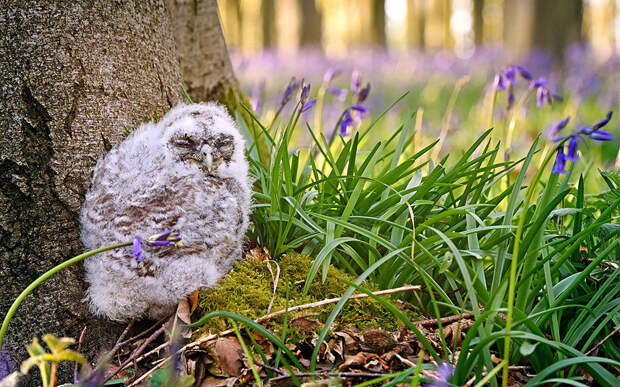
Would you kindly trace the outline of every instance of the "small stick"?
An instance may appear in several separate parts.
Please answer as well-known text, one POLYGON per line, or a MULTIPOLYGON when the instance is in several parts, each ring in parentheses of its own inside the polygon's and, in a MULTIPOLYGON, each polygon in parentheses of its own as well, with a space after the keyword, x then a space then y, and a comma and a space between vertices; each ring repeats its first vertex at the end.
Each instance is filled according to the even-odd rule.
POLYGON ((133 320, 129 322, 129 323, 117 340, 117 341, 114 346, 110 351, 109 353, 105 355, 105 359, 107 359, 112 360, 112 359, 116 353, 121 347, 123 343, 122 341, 128 333, 131 328, 132 328, 135 321, 136 320, 133 320))
POLYGON ((149 337, 145 341, 131 356, 122 363, 120 367, 116 369, 116 370, 106 377, 105 382, 109 381, 110 379, 123 370, 139 355, 143 352, 146 347, 155 339, 164 332, 165 329, 169 326, 172 321, 177 315, 174 315, 155 332, 149 337))
POLYGON ((270 260, 267 260, 266 262, 269 270, 272 276, 273 282, 273 293, 269 305, 267 309, 267 313, 269 313, 270 312, 274 302, 280 275, 280 267, 277 262, 273 261, 276 266, 276 272, 275 277, 270 264, 270 260))
POLYGON ((620 325, 619 325, 615 327, 613 331, 604 338, 586 353, 586 355, 590 355, 591 353, 597 349, 606 341, 610 338, 616 333, 620 330, 620 325))
POLYGON ((255 360, 254 359, 255 364, 277 373, 281 375, 288 375, 287 373, 277 368, 262 363, 255 360))
MULTIPOLYGON (((294 375, 298 377, 322 376, 339 377, 352 377, 372 378, 386 376, 391 374, 383 373, 368 373, 346 372, 332 372, 328 373, 320 372, 312 372, 308 373, 295 373, 294 375)), ((291 378, 293 375, 288 373, 268 380, 269 383, 291 378)))
POLYGON ((121 347, 135 341, 148 334, 154 330, 162 324, 163 324, 168 317, 164 317, 156 322, 156 323, 144 331, 135 336, 128 339, 120 343, 121 347))
MULTIPOLYGON (((81 351, 81 347, 83 343, 84 339, 87 328, 86 325, 83 329, 79 338, 77 352, 80 353, 81 351)), ((78 363, 77 361, 74 367, 74 384, 78 384, 79 383, 78 376, 78 363)))
POLYGON ((164 366, 170 358, 170 356, 163 361, 152 368, 133 382, 127 387, 130 387, 135 386, 139 384, 144 380, 151 375, 160 368, 164 366))
POLYGON ((414 325, 416 325, 424 327, 428 327, 437 325, 439 321, 444 324, 455 322, 464 319, 470 319, 474 317, 474 315, 469 313, 464 313, 464 314, 449 316, 442 318, 439 320, 435 319, 425 320, 414 322, 414 325))

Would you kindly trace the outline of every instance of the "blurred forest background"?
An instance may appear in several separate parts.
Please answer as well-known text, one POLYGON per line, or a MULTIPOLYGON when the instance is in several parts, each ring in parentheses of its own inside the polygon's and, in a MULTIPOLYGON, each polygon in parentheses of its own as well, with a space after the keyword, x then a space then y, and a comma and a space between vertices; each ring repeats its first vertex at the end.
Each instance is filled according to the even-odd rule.
MULTIPOLYGON (((391 110, 376 131, 378 136, 390 133, 402 123, 405 115, 416 111, 422 116, 417 144, 427 144, 439 137, 443 137, 440 155, 463 150, 485 129, 493 127, 496 140, 506 139, 508 121, 520 99, 528 94, 531 83, 519 78, 514 85, 515 104, 507 102, 508 93, 501 91, 495 96, 492 86, 494 78, 509 66, 517 64, 527 66, 535 79, 544 78, 550 90, 562 97, 549 106, 537 107, 536 98, 530 98, 516 110, 520 119, 512 145, 514 158, 525 153, 535 136, 547 133, 553 125, 568 116, 572 117, 570 129, 590 125, 610 110, 618 114, 620 100, 620 0, 218 0, 220 17, 234 68, 243 90, 250 97, 253 109, 267 123, 276 116, 285 117, 292 107, 290 103, 279 116, 283 93, 292 77, 312 83, 312 96, 318 98, 317 108, 305 113, 304 120, 315 130, 332 136, 345 109, 356 101, 353 83, 370 84, 370 94, 363 104, 374 118, 407 91, 407 99, 391 110)), ((583 151, 592 166, 605 168, 620 164, 618 124, 615 117, 609 128, 616 140, 583 151)), ((311 137, 303 130, 296 133, 298 145, 311 144, 311 137)))
POLYGON ((329 57, 343 57, 353 49, 364 47, 382 48, 392 53, 412 48, 423 50, 449 50, 459 57, 466 58, 474 54, 476 47, 486 46, 501 47, 512 56, 520 57, 536 49, 547 51, 559 62, 568 47, 577 42, 591 46, 597 58, 603 60, 620 51, 620 0, 219 0, 219 8, 224 31, 228 45, 245 53, 254 53, 266 50, 293 53, 304 47, 311 47, 324 52, 329 57))

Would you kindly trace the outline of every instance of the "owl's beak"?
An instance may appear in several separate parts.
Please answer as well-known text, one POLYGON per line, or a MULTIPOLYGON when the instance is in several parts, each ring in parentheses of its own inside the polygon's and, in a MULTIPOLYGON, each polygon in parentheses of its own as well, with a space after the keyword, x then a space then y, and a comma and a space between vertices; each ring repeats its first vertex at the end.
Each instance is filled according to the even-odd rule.
POLYGON ((215 166, 212 153, 210 147, 206 146, 204 146, 200 149, 200 153, 202 157, 202 164, 206 169, 209 173, 212 172, 215 166))

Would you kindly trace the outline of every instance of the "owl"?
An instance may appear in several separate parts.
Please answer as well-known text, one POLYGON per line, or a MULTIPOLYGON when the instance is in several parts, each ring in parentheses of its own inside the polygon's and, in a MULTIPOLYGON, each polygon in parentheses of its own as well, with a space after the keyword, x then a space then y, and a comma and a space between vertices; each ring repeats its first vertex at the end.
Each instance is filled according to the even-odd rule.
POLYGON ((181 236, 183 246, 143 246, 138 260, 129 247, 105 252, 86 259, 85 266, 88 288, 86 298, 92 313, 120 321, 143 317, 160 318, 172 312, 180 298, 200 287, 211 287, 241 258, 244 235, 248 226, 251 197, 251 188, 243 138, 236 125, 223 107, 210 103, 181 104, 172 109, 157 123, 145 123, 97 162, 93 174, 92 182, 81 211, 81 240, 88 250, 160 233, 164 230, 173 230, 181 236))

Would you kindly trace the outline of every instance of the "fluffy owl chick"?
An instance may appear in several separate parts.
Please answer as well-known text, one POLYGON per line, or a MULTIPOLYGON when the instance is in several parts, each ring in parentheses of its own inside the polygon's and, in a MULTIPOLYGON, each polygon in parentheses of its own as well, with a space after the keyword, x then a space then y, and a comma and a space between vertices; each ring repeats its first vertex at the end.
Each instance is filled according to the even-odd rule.
POLYGON ((142 262, 132 258, 131 248, 113 250, 88 258, 85 263, 88 286, 87 297, 92 313, 121 321, 144 316, 159 318, 171 312, 181 297, 200 287, 213 286, 241 256, 242 242, 248 225, 251 191, 243 138, 230 116, 222 106, 201 103, 177 106, 168 112, 160 122, 143 124, 129 137, 98 161, 94 170, 92 185, 87 193, 81 213, 81 239, 88 250, 140 237, 145 238, 167 229, 179 231, 184 247, 144 247, 142 262))

